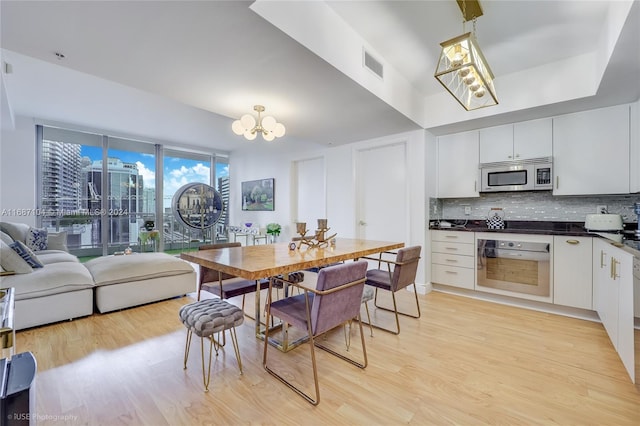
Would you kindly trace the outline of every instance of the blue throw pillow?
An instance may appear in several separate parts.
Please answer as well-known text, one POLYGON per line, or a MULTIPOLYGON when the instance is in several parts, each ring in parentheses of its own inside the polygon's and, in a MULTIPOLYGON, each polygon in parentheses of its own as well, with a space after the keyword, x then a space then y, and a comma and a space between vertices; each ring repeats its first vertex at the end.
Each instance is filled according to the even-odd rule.
POLYGON ((48 239, 47 230, 43 229, 29 228, 26 240, 26 246, 35 251, 39 251, 48 249, 48 239))
POLYGON ((25 244, 20 241, 16 241, 9 245, 21 258, 25 260, 26 263, 33 268, 41 268, 45 266, 37 257, 32 250, 28 248, 25 244))

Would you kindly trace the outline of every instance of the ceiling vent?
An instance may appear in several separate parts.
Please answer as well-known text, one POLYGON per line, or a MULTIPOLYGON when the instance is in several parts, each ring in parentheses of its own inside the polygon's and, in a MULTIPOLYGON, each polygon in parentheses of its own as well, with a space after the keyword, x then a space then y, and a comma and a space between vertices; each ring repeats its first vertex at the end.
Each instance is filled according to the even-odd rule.
POLYGON ((368 69, 380 78, 383 79, 384 75, 383 64, 375 59, 370 53, 363 49, 363 63, 364 67, 368 69))

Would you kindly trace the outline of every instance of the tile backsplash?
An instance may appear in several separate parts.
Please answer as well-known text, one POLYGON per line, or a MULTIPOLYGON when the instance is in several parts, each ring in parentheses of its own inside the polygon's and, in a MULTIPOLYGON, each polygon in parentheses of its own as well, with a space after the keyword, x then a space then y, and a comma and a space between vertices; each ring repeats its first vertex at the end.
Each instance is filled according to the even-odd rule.
POLYGON ((491 208, 503 208, 506 220, 551 221, 562 221, 575 222, 584 221, 586 214, 597 213, 597 206, 606 206, 608 213, 621 214, 625 223, 637 223, 637 217, 633 209, 634 202, 640 202, 640 194, 630 195, 574 196, 554 196, 549 192, 545 191, 535 192, 524 192, 482 194, 477 198, 443 199, 429 198, 429 215, 431 220, 435 219, 480 220, 485 219, 491 208), (469 214, 465 214, 465 210, 469 210, 469 214))

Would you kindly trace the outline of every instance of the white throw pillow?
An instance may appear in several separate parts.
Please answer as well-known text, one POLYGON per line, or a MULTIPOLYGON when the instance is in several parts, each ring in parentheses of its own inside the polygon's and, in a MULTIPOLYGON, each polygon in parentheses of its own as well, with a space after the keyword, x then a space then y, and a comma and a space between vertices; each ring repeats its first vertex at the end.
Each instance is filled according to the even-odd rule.
POLYGON ((8 245, 4 241, 0 240, 0 266, 7 271, 12 271, 18 274, 29 273, 33 272, 32 267, 23 259, 8 245))
POLYGON ((61 250, 67 252, 69 251, 67 245, 67 232, 65 231, 54 233, 48 233, 47 240, 47 250, 61 250))

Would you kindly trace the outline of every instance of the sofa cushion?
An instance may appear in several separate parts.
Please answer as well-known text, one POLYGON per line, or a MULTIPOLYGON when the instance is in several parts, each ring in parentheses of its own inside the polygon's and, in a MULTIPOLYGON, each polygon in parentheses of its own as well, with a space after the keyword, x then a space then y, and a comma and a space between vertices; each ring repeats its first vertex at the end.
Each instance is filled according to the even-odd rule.
POLYGON ((5 271, 12 271, 18 274, 24 274, 33 272, 33 268, 8 245, 4 241, 0 240, 0 263, 5 271))
POLYGON ((0 231, 0 240, 4 241, 6 244, 10 244, 14 241, 9 234, 5 233, 4 231, 0 231))
POLYGON ((0 230, 8 234, 15 240, 19 241, 26 242, 27 236, 30 226, 26 224, 21 223, 9 222, 0 222, 0 230))
POLYGON ((193 267, 187 262, 165 253, 140 253, 138 254, 113 256, 105 256, 90 260, 84 264, 93 277, 96 286, 106 285, 151 279, 194 272, 193 267))
POLYGON ((26 246, 26 244, 21 241, 15 241, 9 245, 13 250, 33 268, 41 268, 44 266, 35 254, 30 248, 26 246))
POLYGON ((47 249, 47 230, 30 227, 28 231, 26 240, 25 242, 27 246, 34 251, 39 251, 47 249))
POLYGON ((69 251, 67 245, 67 233, 68 232, 64 231, 53 233, 49 232, 47 236, 47 250, 59 250, 67 252, 69 251))
POLYGON ((46 265, 53 263, 68 262, 73 262, 78 263, 79 261, 77 257, 64 251, 58 250, 45 250, 37 253, 38 257, 43 264, 46 265))
POLYGON ((85 289, 93 287, 93 281, 90 273, 81 263, 61 262, 47 265, 43 268, 33 270, 33 273, 26 275, 16 275, 1 277, 0 281, 1 287, 15 287, 15 300, 21 300, 85 289))

